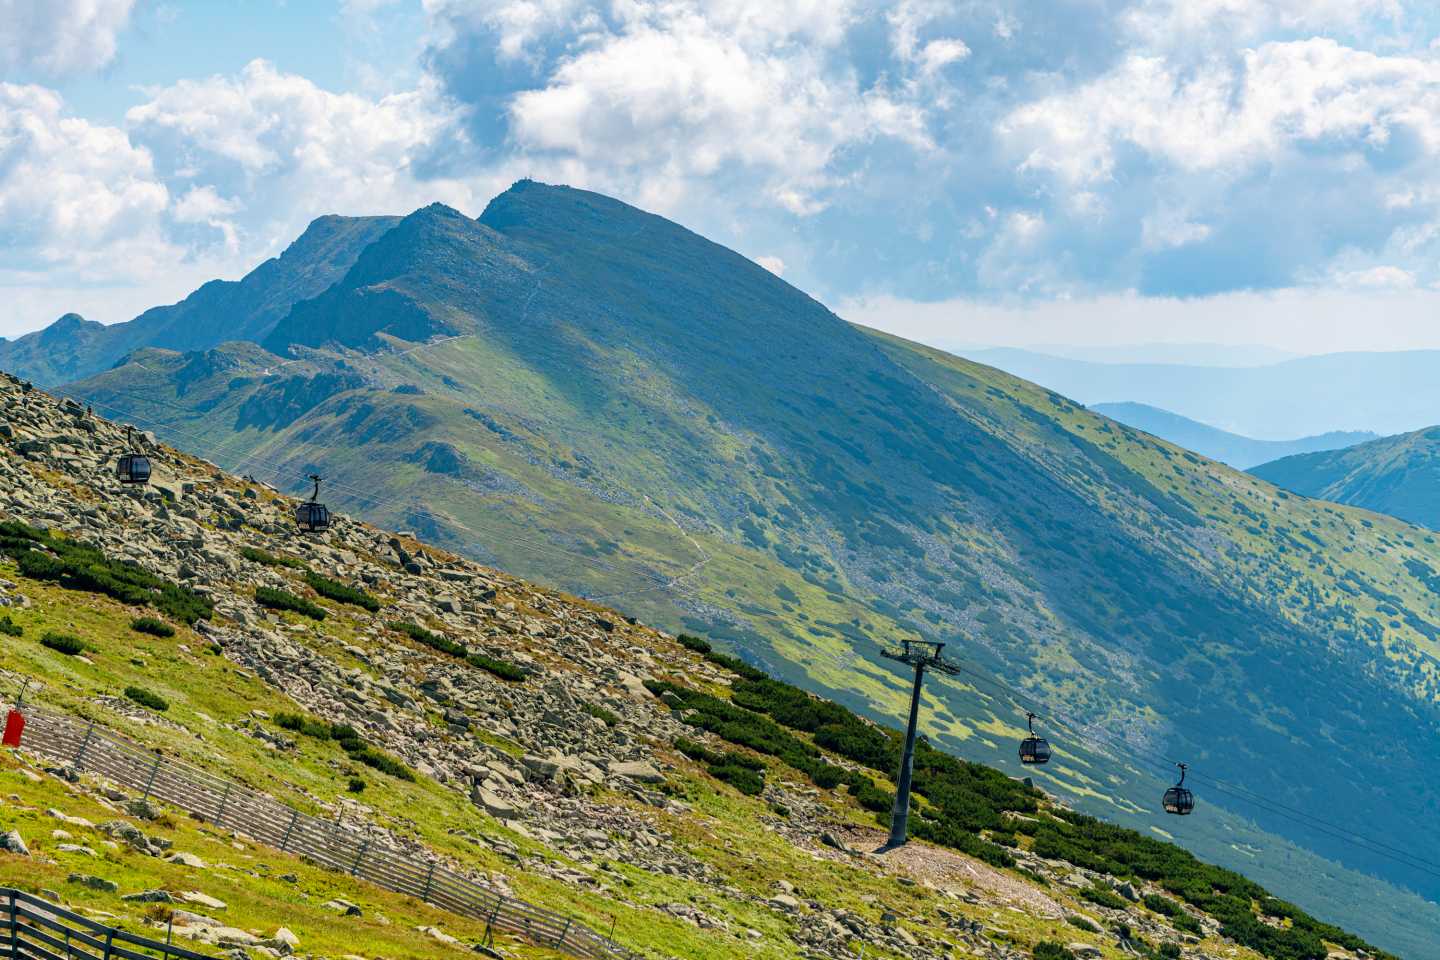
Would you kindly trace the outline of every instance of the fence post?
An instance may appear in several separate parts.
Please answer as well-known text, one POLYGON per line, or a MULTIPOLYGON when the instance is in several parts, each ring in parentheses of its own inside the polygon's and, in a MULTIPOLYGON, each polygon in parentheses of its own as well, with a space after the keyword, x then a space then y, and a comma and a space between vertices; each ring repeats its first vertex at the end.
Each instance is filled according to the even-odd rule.
POLYGON ((113 948, 113 939, 115 931, 112 927, 108 929, 104 950, 103 960, 111 960, 113 948))
POLYGON ((283 852, 286 851, 290 837, 299 815, 298 809, 293 811, 291 820, 287 828, 279 849, 283 852))
POLYGON ((494 908, 486 921, 486 925, 484 933, 484 937, 487 942, 491 939, 491 927, 498 914, 503 903, 503 897, 497 895, 494 908))
POLYGON ((9 919, 9 944, 11 957, 18 957, 18 913, 17 892, 13 889, 8 891, 9 903, 8 915, 9 919))
POLYGON ((558 946, 564 944, 572 923, 571 918, 566 918, 565 926, 553 945, 558 946))
POLYGON ((92 720, 80 745, 77 749, 74 759, 72 760, 72 764, 78 772, 85 751, 92 738, 96 723, 92 720))
POLYGON ((222 826, 223 817, 227 807, 229 798, 233 784, 227 781, 215 820, 215 826, 222 826))
POLYGON ((370 845, 371 841, 368 837, 361 845, 357 853, 350 872, 354 876, 358 875, 358 870, 361 862, 370 845))
POLYGON ((157 754, 154 764, 147 780, 144 792, 143 799, 148 800, 161 763, 163 758, 157 754))
POLYGON ((425 886, 422 896, 422 902, 427 902, 431 892, 437 861, 433 860, 430 863, 425 886))

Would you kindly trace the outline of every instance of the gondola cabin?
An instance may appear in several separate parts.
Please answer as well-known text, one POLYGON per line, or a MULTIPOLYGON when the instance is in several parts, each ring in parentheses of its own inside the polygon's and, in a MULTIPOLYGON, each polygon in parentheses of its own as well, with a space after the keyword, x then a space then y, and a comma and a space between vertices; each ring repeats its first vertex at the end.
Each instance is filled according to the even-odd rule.
POLYGON ((295 518, 297 525, 302 532, 309 533, 318 533, 327 530, 330 525, 331 519, 328 509, 325 504, 318 502, 318 495, 322 478, 313 474, 307 477, 315 483, 314 491, 310 500, 298 504, 295 509, 295 518))
POLYGON ((1033 721, 1037 716, 1033 713, 1029 713, 1027 717, 1029 728, 1029 735, 1021 741, 1019 749, 1019 757, 1022 764, 1029 765, 1037 765, 1047 763, 1051 757, 1051 748, 1046 740, 1036 735, 1033 728, 1033 721))
POLYGON ((152 470, 149 459, 144 455, 133 453, 125 453, 118 458, 116 468, 116 475, 122 484, 136 484, 143 485, 149 482, 152 470))
POLYGON ((1174 786, 1167 789, 1162 798, 1162 807, 1167 814, 1178 815, 1190 815, 1195 807, 1194 795, 1188 788, 1183 787, 1187 767, 1186 763, 1177 764, 1181 772, 1180 781, 1174 786))

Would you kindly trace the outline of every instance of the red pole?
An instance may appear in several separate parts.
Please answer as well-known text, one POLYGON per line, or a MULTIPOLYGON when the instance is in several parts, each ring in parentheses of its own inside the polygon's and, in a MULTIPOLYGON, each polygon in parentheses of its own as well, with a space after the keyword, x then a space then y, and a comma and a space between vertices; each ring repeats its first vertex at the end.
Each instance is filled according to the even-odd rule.
POLYGON ((3 745, 7 747, 16 748, 20 746, 25 723, 25 716, 17 709, 11 709, 7 716, 3 737, 3 745))

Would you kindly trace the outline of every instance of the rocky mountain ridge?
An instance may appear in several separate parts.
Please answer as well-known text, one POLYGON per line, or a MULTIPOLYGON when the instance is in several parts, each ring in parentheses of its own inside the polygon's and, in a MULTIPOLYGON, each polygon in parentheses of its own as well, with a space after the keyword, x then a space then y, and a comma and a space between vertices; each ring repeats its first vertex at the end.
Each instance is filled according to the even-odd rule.
MULTIPOLYGON (((3 603, 12 633, 0 659, 9 676, 37 680, 45 705, 128 728, 137 739, 361 827, 369 823, 438 853, 501 889, 567 908, 597 925, 608 913, 622 942, 651 957, 851 957, 862 944, 871 957, 939 958, 964 955, 1013 960, 1058 942, 1079 956, 1291 957, 1276 946, 1259 955, 1221 935, 1222 922, 1174 899, 1177 880, 1123 877, 1039 853, 1022 831, 1004 867, 919 842, 883 857, 867 853, 884 836, 849 787, 821 787, 782 760, 709 733, 664 685, 726 697, 747 671, 596 605, 569 598, 341 515, 328 534, 297 538, 288 498, 101 419, 76 402, 59 402, 8 377, 0 382, 0 511, 3 516, 3 603), (110 474, 115 455, 131 445, 152 457, 157 475, 149 487, 121 487, 110 474), (731 787, 726 765, 691 760, 679 745, 690 740, 762 774, 758 793, 731 787), (136 626, 146 612, 162 614, 174 636, 136 626), (80 567, 66 567, 68 543, 90 551, 80 567), (343 726, 356 748, 328 746, 343 726), (59 630, 81 645, 67 654, 59 630)), ((33 838, 26 853, 0 854, 0 877, 34 877, 25 861, 79 862, 89 877, 135 867, 132 856, 79 852, 33 838)), ((1313 923, 1295 908, 1266 900, 1243 934, 1263 946, 1289 924, 1313 923)), ((115 883, 80 884, 91 901, 113 914, 136 909, 115 883)), ((1381 955, 1333 928, 1317 927, 1331 943, 1339 956, 1381 955)), ((1064 811, 1036 794, 1032 823, 1064 811)), ((845 756, 826 754, 848 776, 870 774, 845 756)), ((258 957, 278 948, 259 943, 237 948, 258 957)), ((22 800, 41 778, 12 782, 22 800)))

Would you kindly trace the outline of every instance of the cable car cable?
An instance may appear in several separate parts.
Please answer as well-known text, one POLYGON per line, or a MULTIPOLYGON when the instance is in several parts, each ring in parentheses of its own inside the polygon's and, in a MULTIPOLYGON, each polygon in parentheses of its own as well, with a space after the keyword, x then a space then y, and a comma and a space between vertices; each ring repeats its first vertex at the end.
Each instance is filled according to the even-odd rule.
MULTIPOLYGON (((442 517, 419 505, 381 497, 360 490, 341 481, 328 480, 330 486, 350 493, 353 498, 379 506, 391 506, 398 510, 426 516, 440 523, 460 528, 479 538, 476 543, 483 543, 483 535, 466 523, 453 517, 442 517)), ((606 572, 618 572, 616 568, 606 562, 506 531, 502 534, 508 542, 528 545, 536 552, 563 555, 578 562, 606 572)), ((128 418, 142 421, 166 429, 173 434, 190 438, 196 448, 217 448, 227 443, 194 439, 201 436, 192 430, 181 429, 173 422, 160 421, 101 402, 90 401, 95 406, 110 410, 128 418)), ((691 574, 693 569, 671 578, 637 569, 631 575, 645 579, 655 586, 605 595, 611 599, 622 596, 634 596, 671 588, 675 579, 691 574)), ((251 453, 243 457, 241 464, 253 463, 267 466, 279 474, 291 473, 291 466, 251 453)), ((110 392, 146 402, 165 403, 155 398, 140 398, 114 390, 110 392)))

